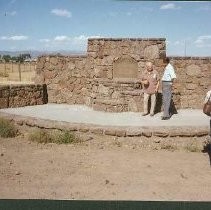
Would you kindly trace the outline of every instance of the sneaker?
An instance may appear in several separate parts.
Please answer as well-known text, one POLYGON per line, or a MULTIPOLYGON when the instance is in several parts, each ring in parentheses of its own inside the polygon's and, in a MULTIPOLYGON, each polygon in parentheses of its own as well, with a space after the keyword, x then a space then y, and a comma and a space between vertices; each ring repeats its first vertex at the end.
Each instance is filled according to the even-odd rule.
POLYGON ((142 116, 144 116, 148 115, 148 113, 143 113, 142 116))
POLYGON ((154 116, 154 113, 151 113, 150 115, 151 117, 154 116))

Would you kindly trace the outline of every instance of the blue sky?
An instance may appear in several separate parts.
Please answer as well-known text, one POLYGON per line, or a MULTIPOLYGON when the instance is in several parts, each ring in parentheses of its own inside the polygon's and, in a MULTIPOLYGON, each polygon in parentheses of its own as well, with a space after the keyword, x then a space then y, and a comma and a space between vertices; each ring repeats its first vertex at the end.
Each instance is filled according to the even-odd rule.
POLYGON ((211 56, 211 2, 147 1, 123 1, 101 0, 0 0, 0 50, 7 50, 11 51, 22 50, 78 50, 86 51, 88 37, 106 37, 159 38, 166 38, 167 42, 167 55, 176 55, 211 56))

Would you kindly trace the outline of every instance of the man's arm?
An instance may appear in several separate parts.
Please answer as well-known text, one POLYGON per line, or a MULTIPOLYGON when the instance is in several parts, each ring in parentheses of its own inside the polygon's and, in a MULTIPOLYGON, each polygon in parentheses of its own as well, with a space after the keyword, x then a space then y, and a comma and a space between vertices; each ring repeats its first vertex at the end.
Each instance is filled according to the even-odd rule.
POLYGON ((172 81, 173 83, 176 78, 176 76, 175 71, 173 67, 171 67, 170 70, 170 74, 172 81))

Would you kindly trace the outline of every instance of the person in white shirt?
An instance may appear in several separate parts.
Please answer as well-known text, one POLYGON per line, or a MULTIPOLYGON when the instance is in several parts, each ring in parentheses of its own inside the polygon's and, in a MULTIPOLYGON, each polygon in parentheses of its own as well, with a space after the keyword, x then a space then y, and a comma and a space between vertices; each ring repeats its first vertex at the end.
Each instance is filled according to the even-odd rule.
MULTIPOLYGON (((205 100, 204 100, 204 104, 206 104, 206 103, 211 102, 211 87, 210 87, 210 90, 206 93, 205 100)), ((211 139, 211 118, 210 118, 210 124, 209 127, 210 127, 209 135, 211 139)), ((208 115, 211 116, 211 115, 208 115)), ((211 114, 211 113, 210 113, 211 114)))
POLYGON ((170 119, 171 115, 170 111, 170 107, 172 98, 172 87, 173 83, 176 78, 176 76, 174 68, 170 63, 170 59, 168 58, 166 58, 165 61, 167 64, 167 65, 164 70, 163 76, 161 80, 162 80, 162 86, 163 104, 163 115, 161 119, 163 120, 167 120, 170 119))
POLYGON ((205 104, 209 101, 211 101, 211 90, 209 90, 206 94, 205 101, 204 99, 204 104, 205 104))

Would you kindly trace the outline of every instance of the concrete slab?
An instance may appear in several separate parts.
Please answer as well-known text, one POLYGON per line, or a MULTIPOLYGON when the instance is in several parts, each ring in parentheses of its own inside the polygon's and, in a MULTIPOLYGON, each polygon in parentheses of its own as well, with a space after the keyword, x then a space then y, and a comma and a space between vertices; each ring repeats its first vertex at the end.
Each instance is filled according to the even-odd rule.
POLYGON ((152 117, 148 116, 141 116, 141 113, 126 112, 120 113, 112 113, 96 111, 89 107, 82 105, 53 104, 46 104, 44 105, 31 106, 15 108, 0 109, 0 116, 2 112, 3 113, 19 115, 26 117, 30 117, 42 119, 67 122, 72 123, 76 123, 89 124, 103 126, 118 126, 150 127, 164 127, 168 126, 172 127, 186 127, 184 126, 193 127, 208 127, 210 118, 204 114, 203 114, 202 110, 194 109, 187 109, 179 110, 177 114, 172 116, 170 120, 165 121, 161 120, 162 113, 158 113, 152 117))

